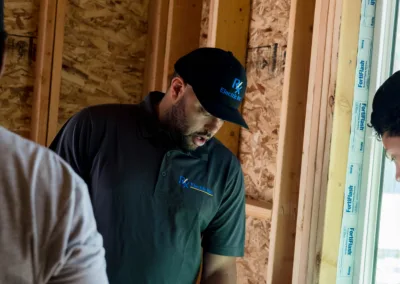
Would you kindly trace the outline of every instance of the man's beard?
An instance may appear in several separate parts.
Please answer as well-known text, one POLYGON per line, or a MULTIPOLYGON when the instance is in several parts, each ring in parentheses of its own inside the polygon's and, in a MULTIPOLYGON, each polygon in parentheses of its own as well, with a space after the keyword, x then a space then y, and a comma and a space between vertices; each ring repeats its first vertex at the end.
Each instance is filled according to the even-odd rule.
POLYGON ((185 151, 194 151, 198 146, 194 145, 193 139, 195 135, 206 136, 210 139, 211 134, 206 131, 202 132, 197 132, 189 133, 190 126, 189 126, 187 117, 185 111, 185 97, 184 97, 170 108, 165 114, 162 122, 166 127, 171 138, 177 146, 185 151))
POLYGON ((185 111, 185 99, 184 97, 170 108, 165 114, 162 122, 167 128, 169 134, 172 139, 176 145, 186 151, 190 151, 195 150, 194 146, 190 143, 191 135, 185 135, 188 131, 189 128, 185 111))

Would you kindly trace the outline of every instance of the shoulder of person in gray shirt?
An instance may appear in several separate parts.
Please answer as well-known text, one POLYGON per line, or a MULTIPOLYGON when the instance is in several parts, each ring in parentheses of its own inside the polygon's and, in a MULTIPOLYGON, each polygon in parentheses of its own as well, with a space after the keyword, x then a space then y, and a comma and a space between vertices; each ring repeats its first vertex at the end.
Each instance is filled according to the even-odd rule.
POLYGON ((106 268, 102 238, 97 229, 89 196, 86 185, 63 160, 47 149, 14 134, 0 126, 0 283, 63 283, 107 284, 106 268))

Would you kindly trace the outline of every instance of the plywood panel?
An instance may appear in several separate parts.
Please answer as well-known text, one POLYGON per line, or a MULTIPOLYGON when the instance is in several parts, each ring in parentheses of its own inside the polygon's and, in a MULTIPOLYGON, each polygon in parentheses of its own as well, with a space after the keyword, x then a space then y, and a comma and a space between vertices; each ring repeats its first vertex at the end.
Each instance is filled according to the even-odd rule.
POLYGON ((59 127, 72 115, 86 106, 107 103, 136 103, 141 100, 143 91, 144 64, 146 51, 148 10, 149 0, 131 1, 125 1, 89 0, 85 1, 71 0, 67 8, 67 17, 65 21, 65 35, 59 116, 59 127))
MULTIPOLYGON (((248 81, 248 88, 242 111, 244 116, 250 127, 250 132, 242 129, 240 141, 239 156, 245 176, 246 192, 247 196, 261 201, 273 202, 272 198, 275 182, 279 127, 281 110, 281 104, 284 74, 287 44, 288 26, 290 7, 290 0, 273 1, 253 0, 251 8, 251 16, 246 65, 248 81)), ((244 258, 238 260, 238 283, 267 283, 267 268, 269 248, 269 239, 271 220, 262 221, 247 216, 246 253, 244 258)))
POLYGON ((269 237, 270 229, 270 224, 269 220, 261 220, 251 217, 246 217, 246 233, 245 254, 244 258, 238 258, 237 265, 238 284, 261 284, 266 283, 266 270, 268 258, 269 237))
POLYGON ((30 136, 32 98, 34 79, 34 60, 36 49, 36 45, 38 10, 38 6, 35 0, 5 0, 5 28, 9 34, 7 42, 8 54, 6 60, 6 66, 5 73, 0 80, 0 125, 27 138, 30 136))

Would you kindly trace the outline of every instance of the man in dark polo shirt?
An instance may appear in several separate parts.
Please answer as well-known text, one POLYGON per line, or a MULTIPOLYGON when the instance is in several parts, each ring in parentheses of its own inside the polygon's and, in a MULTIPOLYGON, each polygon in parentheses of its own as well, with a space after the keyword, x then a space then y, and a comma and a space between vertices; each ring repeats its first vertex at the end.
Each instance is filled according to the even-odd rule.
POLYGON ((236 257, 243 256, 245 229, 245 195, 242 170, 239 161, 229 150, 213 137, 226 120, 248 128, 237 109, 243 99, 247 83, 245 69, 231 53, 215 48, 201 48, 190 53, 178 60, 175 65, 175 74, 166 93, 153 92, 148 95, 143 102, 137 105, 101 105, 87 108, 75 115, 66 123, 53 142, 51 148, 66 160, 88 184, 98 228, 104 239, 109 280, 111 284, 144 283, 161 284, 194 283, 199 272, 203 252, 203 264, 202 283, 236 283, 236 257))

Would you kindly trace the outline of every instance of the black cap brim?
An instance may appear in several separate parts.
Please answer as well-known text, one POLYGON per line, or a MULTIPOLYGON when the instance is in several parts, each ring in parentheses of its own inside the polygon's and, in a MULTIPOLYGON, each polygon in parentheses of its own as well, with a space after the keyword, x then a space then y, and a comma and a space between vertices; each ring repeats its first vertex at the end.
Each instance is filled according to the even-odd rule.
POLYGON ((238 109, 232 108, 228 106, 221 104, 216 104, 215 102, 207 101, 200 101, 200 102, 207 112, 208 112, 212 115, 225 121, 227 121, 241 126, 247 129, 249 129, 249 128, 238 109))

